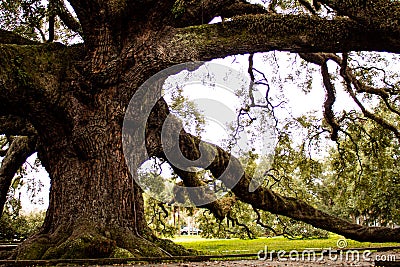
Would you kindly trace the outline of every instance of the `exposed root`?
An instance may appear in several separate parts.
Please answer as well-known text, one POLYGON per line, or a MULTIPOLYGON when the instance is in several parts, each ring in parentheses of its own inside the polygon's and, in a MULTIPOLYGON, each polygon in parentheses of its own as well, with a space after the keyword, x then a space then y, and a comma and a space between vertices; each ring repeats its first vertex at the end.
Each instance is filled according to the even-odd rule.
POLYGON ((148 237, 139 236, 132 231, 120 227, 105 230, 85 225, 81 227, 77 227, 71 232, 58 231, 51 234, 38 234, 32 237, 27 240, 17 248, 12 257, 19 260, 26 259, 32 260, 37 259, 74 259, 97 258, 130 258, 160 256, 185 255, 196 254, 187 250, 182 246, 175 244, 169 240, 158 239, 152 235, 148 237))

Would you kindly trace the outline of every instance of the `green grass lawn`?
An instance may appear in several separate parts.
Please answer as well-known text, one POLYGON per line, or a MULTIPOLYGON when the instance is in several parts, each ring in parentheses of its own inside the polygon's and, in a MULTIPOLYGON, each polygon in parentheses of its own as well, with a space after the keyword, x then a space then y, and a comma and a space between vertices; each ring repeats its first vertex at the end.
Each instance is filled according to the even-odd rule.
MULTIPOLYGON (((186 247, 187 248, 194 249, 200 251, 204 254, 216 255, 223 254, 239 254, 256 253, 261 250, 265 250, 267 246, 268 251, 275 250, 275 251, 282 250, 288 251, 295 250, 300 251, 306 249, 327 249, 329 248, 336 249, 338 240, 343 239, 343 237, 336 235, 332 235, 327 239, 317 239, 295 240, 290 240, 283 237, 263 238, 259 238, 251 240, 243 240, 234 238, 230 239, 207 239, 196 236, 182 236, 174 238, 173 241, 186 247)), ((382 243, 360 242, 347 239, 347 248, 377 247, 390 246, 400 246, 400 243, 382 243)))

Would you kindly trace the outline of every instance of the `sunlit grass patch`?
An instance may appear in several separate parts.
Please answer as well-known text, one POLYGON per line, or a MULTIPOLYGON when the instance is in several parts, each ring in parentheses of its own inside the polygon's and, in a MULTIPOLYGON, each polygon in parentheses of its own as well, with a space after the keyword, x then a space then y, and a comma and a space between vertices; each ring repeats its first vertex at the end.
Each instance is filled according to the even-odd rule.
MULTIPOLYGON (((256 253, 261 250, 265 250, 267 248, 269 252, 273 250, 277 251, 281 250, 288 251, 295 250, 299 251, 307 249, 313 249, 317 250, 328 249, 336 249, 338 248, 337 244, 338 240, 345 239, 338 235, 332 235, 326 239, 316 239, 292 240, 282 237, 273 237, 271 238, 263 237, 251 240, 246 240, 234 238, 230 239, 210 239, 202 238, 199 236, 181 236, 174 239, 173 241, 188 248, 200 251, 205 254, 241 254, 256 253)), ((400 243, 380 243, 362 242, 346 239, 348 248, 355 248, 393 246, 400 246, 400 243)))

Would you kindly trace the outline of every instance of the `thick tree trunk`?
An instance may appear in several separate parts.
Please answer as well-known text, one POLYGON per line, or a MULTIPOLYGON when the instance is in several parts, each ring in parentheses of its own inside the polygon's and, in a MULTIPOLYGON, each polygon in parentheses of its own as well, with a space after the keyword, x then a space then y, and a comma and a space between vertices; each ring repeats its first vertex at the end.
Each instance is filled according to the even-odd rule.
MULTIPOLYGON (((113 39, 106 27, 99 32, 96 44, 68 48, 60 45, 40 45, 29 47, 38 52, 33 56, 18 46, 5 46, 7 56, 2 62, 14 62, 13 58, 23 58, 19 64, 11 65, 11 69, 15 67, 22 74, 16 78, 8 73, 8 68, 0 67, 2 82, 0 89, 9 106, 0 107, 6 110, 18 107, 17 115, 27 119, 33 126, 38 137, 36 148, 40 159, 51 178, 50 202, 44 224, 39 232, 24 242, 14 253, 13 258, 22 259, 32 259, 143 256, 168 255, 182 255, 188 253, 183 247, 155 237, 148 228, 144 216, 144 206, 141 189, 134 182, 135 171, 128 168, 136 169, 148 157, 144 145, 136 150, 131 151, 130 167, 126 164, 122 147, 122 125, 126 106, 138 86, 162 67, 154 58, 154 52, 139 45, 135 50, 129 51, 122 49, 121 55, 116 54, 118 49, 114 46, 113 39), (20 105, 15 105, 21 99, 16 97, 18 90, 27 90, 27 101, 20 105), (19 79, 24 77, 23 84, 19 79), (51 74, 46 76, 48 69, 51 74), (26 107, 29 111, 22 111, 26 107), (135 60, 131 61, 134 54, 135 60), (120 62, 130 61, 125 64, 120 62)), ((140 113, 140 106, 136 111, 140 113)))
MULTIPOLYGON (((62 140, 46 140, 47 146, 42 147, 39 156, 51 177, 50 203, 44 223, 39 233, 29 239, 18 249, 16 257, 20 259, 80 258, 155 256, 184 253, 183 248, 155 238, 148 229, 144 216, 144 205, 141 190, 135 183, 126 165, 122 150, 121 127, 116 123, 97 116, 96 119, 87 117, 87 124, 79 127, 75 127, 72 137, 66 137, 62 140)), ((136 162, 140 164, 141 159, 137 157, 136 162)), ((58 133, 53 133, 54 138, 58 133)))

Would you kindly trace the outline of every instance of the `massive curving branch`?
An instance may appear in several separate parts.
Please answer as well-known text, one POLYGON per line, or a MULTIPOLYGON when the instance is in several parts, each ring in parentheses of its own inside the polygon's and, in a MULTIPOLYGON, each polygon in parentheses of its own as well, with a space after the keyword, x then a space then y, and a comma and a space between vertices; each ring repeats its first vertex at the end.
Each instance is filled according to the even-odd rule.
POLYGON ((160 44, 163 54, 169 55, 171 61, 182 61, 182 58, 175 59, 177 46, 182 53, 178 56, 184 54, 188 60, 209 60, 215 58, 222 58, 230 55, 270 51, 275 50, 295 52, 336 52, 359 51, 384 51, 400 53, 400 36, 396 33, 389 35, 381 35, 377 32, 371 31, 350 19, 340 18, 329 20, 316 17, 292 15, 247 15, 235 18, 231 21, 218 24, 197 26, 173 30, 170 32, 174 37, 168 36, 169 42, 164 42, 160 44))
MULTIPOLYGON (((213 149, 217 151, 215 159, 207 169, 211 171, 215 178, 223 176, 222 181, 229 187, 233 187, 232 191, 240 200, 252 205, 255 208, 270 212, 276 214, 282 215, 311 224, 316 227, 336 233, 355 240, 375 242, 396 242, 400 241, 400 229, 396 229, 381 227, 369 227, 356 224, 350 222, 328 214, 315 208, 303 201, 295 198, 282 196, 267 188, 260 187, 253 192, 249 191, 251 179, 244 171, 239 161, 230 154, 219 147, 208 143, 209 149, 213 149), (237 174, 244 173, 236 184, 237 174), (230 171, 225 170, 228 164, 233 164, 230 171)), ((183 132, 181 136, 182 141, 181 146, 182 151, 187 158, 192 158, 194 153, 199 153, 199 147, 195 145, 200 142, 195 137, 183 132)))
POLYGON ((36 137, 34 136, 32 137, 15 137, 7 151, 0 168, 0 217, 1 217, 7 197, 7 193, 11 185, 14 176, 18 170, 30 155, 34 154, 36 147, 36 137))
MULTIPOLYGON (((174 166, 175 162, 171 162, 170 158, 166 157, 164 152, 170 148, 163 146, 161 135, 163 131, 178 131, 179 139, 179 147, 181 152, 184 157, 192 162, 192 167, 202 167, 205 163, 198 160, 200 158, 206 160, 213 159, 209 165, 204 168, 211 172, 213 176, 219 178, 236 196, 240 200, 253 206, 254 208, 285 216, 308 223, 316 227, 343 235, 354 240, 376 242, 396 242, 400 241, 400 229, 394 229, 382 227, 368 227, 352 223, 348 221, 328 214, 315 208, 303 201, 292 197, 286 197, 276 193, 269 188, 259 187, 254 191, 249 190, 252 178, 243 168, 239 160, 223 149, 213 144, 201 141, 200 139, 182 130, 182 125, 177 121, 172 126, 164 125, 171 129, 163 129, 163 124, 169 113, 168 107, 162 99, 153 110, 148 121, 146 140, 146 147, 150 155, 161 157, 174 166)), ((179 173, 183 180, 187 179, 187 171, 182 171, 179 173)), ((177 141, 167 139, 164 143, 171 144, 177 141)), ((229 205, 233 203, 225 203, 229 205)), ((196 185, 195 182, 191 185, 196 185)))

